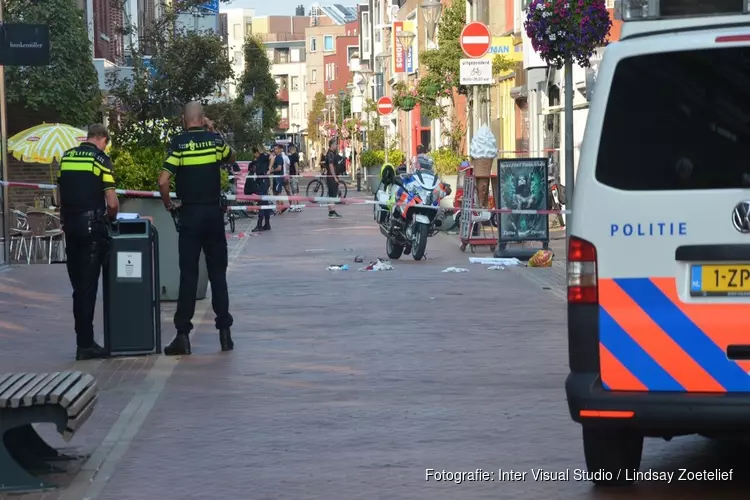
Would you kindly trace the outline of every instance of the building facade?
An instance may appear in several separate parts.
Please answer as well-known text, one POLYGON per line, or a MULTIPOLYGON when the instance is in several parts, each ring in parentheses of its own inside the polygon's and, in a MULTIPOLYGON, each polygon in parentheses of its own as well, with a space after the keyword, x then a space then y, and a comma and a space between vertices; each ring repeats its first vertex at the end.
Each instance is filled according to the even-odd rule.
POLYGON ((348 83, 352 83, 352 76, 350 64, 353 57, 359 54, 359 25, 358 20, 345 25, 346 34, 335 38, 335 47, 333 53, 324 54, 324 95, 335 95, 342 91, 346 92, 348 83))
MULTIPOLYGON (((219 32, 224 39, 227 49, 227 53, 232 63, 232 69, 235 75, 236 80, 240 78, 244 70, 244 44, 245 38, 253 34, 254 26, 254 9, 238 9, 225 9, 221 11, 219 23, 220 28, 219 32), (226 24, 226 33, 223 33, 222 24, 226 24)), ((227 97, 231 99, 237 97, 238 88, 237 81, 232 81, 227 83, 227 97)))
POLYGON ((305 40, 270 42, 265 43, 268 57, 271 62, 271 73, 276 82, 278 90, 277 96, 279 103, 277 110, 279 118, 278 124, 274 129, 274 134, 279 138, 289 138, 296 142, 300 140, 299 134, 305 127, 307 113, 306 72, 306 61, 305 40))

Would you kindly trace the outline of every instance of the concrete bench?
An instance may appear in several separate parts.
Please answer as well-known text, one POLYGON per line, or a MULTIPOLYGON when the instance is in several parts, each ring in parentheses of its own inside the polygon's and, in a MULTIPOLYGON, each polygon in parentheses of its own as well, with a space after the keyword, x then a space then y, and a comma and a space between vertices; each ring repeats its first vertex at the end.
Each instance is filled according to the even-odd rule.
POLYGON ((97 400, 97 389, 92 375, 78 371, 67 371, 51 373, 10 373, 0 374, 0 491, 30 491, 55 487, 34 476, 33 472, 56 470, 48 462, 70 459, 47 444, 31 425, 37 423, 52 423, 65 440, 69 441, 92 413, 97 400))

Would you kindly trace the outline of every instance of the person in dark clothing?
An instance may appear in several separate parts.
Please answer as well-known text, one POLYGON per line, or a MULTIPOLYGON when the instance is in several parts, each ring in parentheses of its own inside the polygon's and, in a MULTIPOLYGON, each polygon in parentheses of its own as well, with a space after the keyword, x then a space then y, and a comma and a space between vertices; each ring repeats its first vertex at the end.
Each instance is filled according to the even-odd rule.
MULTIPOLYGON (((289 155, 289 173, 287 193, 291 195, 299 195, 299 180, 297 177, 299 170, 300 157, 296 147, 293 143, 289 149, 290 154, 289 155)), ((301 206, 290 209, 290 211, 298 212, 302 210, 301 206)))
POLYGON ((221 164, 234 163, 235 153, 214 130, 212 122, 205 117, 200 102, 190 102, 185 107, 183 118, 185 131, 172 140, 159 180, 159 189, 166 208, 171 212, 179 211, 179 238, 178 242, 180 277, 178 300, 174 321, 177 333, 174 339, 164 350, 165 355, 190 355, 191 351, 189 335, 193 328, 192 320, 195 310, 201 249, 205 255, 212 296, 212 305, 216 315, 215 324, 219 332, 221 351, 233 350, 234 345, 231 335, 232 317, 229 311, 229 301, 226 274, 228 263, 227 244, 224 227, 224 212, 221 202, 221 164), (176 191, 179 202, 170 200, 170 185, 172 176, 176 177, 176 191))
MULTIPOLYGON (((270 156, 259 147, 256 147, 252 149, 255 157, 255 165, 256 175, 261 176, 265 176, 269 174, 270 164, 270 156)), ((267 231, 271 229, 270 222, 271 212, 271 208, 261 208, 259 211, 257 225, 251 232, 267 231)), ((259 177, 256 182, 256 190, 254 194, 263 196, 268 194, 269 184, 269 178, 265 177, 259 177)), ((272 202, 263 201, 259 204, 263 207, 271 207, 272 202)))
MULTIPOLYGON (((338 197, 338 184, 339 180, 336 171, 336 163, 338 159, 338 154, 336 150, 336 140, 332 139, 329 143, 329 148, 325 158, 325 163, 326 167, 325 176, 327 187, 327 196, 333 198, 338 197)), ((335 205, 329 205, 329 210, 328 217, 333 219, 342 217, 335 211, 335 205)))
POLYGON ((101 270, 107 259, 109 243, 105 217, 116 218, 119 207, 110 159, 104 152, 109 141, 109 133, 104 125, 96 124, 89 127, 86 141, 79 146, 65 152, 60 161, 58 203, 61 209, 61 217, 66 241, 67 269, 73 292, 73 311, 77 345, 76 360, 82 360, 106 357, 107 353, 94 339, 93 323, 98 284, 101 270))

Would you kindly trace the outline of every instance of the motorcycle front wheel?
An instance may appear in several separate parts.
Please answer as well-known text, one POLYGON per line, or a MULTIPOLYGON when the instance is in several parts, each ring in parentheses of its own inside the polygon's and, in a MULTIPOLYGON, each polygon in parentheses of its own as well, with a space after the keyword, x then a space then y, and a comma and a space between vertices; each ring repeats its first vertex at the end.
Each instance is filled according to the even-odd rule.
POLYGON ((427 241, 430 229, 428 225, 419 223, 415 229, 414 227, 414 236, 412 250, 412 257, 417 261, 422 260, 425 254, 427 241))
POLYGON ((404 251, 404 246, 393 243, 392 238, 387 238, 386 247, 386 252, 389 258, 395 260, 399 259, 404 251))

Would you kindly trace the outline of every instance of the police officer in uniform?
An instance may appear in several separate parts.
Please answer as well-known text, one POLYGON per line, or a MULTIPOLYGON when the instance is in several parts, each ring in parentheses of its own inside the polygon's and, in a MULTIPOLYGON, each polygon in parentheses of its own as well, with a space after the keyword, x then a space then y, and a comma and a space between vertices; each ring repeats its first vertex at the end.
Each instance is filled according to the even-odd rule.
POLYGON ((234 162, 235 155, 233 151, 213 129, 213 124, 204 117, 202 106, 197 102, 190 102, 185 107, 183 117, 184 132, 172 140, 159 180, 159 189, 166 209, 179 212, 179 252, 180 282, 177 307, 174 319, 177 334, 173 341, 163 350, 166 355, 186 355, 191 353, 189 334, 193 328, 192 320, 195 310, 201 249, 205 255, 212 296, 212 305, 216 316, 215 323, 219 336, 222 351, 232 350, 234 346, 230 329, 234 321, 229 312, 229 301, 226 276, 228 257, 223 208, 221 202, 221 169, 223 164, 234 162), (171 177, 175 175, 177 201, 172 201, 169 196, 171 177))
POLYGON ((119 207, 110 159, 104 152, 109 141, 109 133, 104 125, 96 124, 89 127, 86 141, 79 146, 65 152, 60 162, 58 203, 61 209, 61 217, 66 240, 67 269, 73 290, 73 309, 77 342, 76 360, 102 358, 106 356, 105 350, 94 341, 93 322, 99 277, 103 265, 106 261, 109 244, 106 226, 106 217, 116 218, 119 207))

